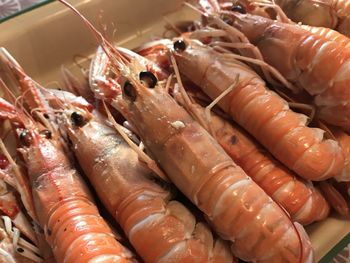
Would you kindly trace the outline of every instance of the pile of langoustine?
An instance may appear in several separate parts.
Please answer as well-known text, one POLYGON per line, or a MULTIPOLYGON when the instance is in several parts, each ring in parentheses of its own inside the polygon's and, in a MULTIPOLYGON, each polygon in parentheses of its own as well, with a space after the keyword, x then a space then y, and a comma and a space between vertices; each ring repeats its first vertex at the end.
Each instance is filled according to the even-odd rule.
POLYGON ((347 37, 333 30, 296 24, 290 21, 277 5, 266 1, 198 1, 197 6, 187 5, 202 14, 202 21, 195 21, 175 38, 153 41, 138 48, 135 52, 110 44, 74 7, 62 0, 74 12, 79 15, 101 45, 92 61, 86 83, 81 83, 67 70, 62 70, 67 90, 46 89, 29 77, 17 62, 3 47, 0 51, 0 85, 2 92, 0 115, 2 125, 0 167, 1 182, 0 209, 3 215, 0 227, 0 258, 7 262, 225 262, 235 262, 239 259, 252 262, 314 262, 313 250, 303 226, 327 218, 331 207, 342 216, 349 216, 350 146, 350 100, 347 85, 347 37), (107 221, 101 214, 87 184, 86 178, 103 206, 114 218, 107 221), (114 229, 119 226, 130 243, 124 244, 114 229), (193 203, 197 210, 183 198, 175 199, 175 187, 193 203), (15 138, 11 145, 6 141, 9 134, 15 138), (21 96, 15 97, 13 89, 19 89, 21 96), (16 144, 17 154, 8 150, 16 144))

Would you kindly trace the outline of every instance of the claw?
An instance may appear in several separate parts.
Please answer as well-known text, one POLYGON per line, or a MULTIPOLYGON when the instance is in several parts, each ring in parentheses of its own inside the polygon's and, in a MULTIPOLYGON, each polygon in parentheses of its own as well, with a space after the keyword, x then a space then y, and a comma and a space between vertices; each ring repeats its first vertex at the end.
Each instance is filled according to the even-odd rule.
POLYGON ((134 50, 135 52, 151 61, 163 69, 167 69, 170 67, 169 54, 169 50, 171 50, 173 46, 173 42, 169 39, 159 39, 161 40, 152 41, 145 44, 141 46, 134 50))
POLYGON ((95 96, 100 99, 111 99, 121 94, 121 89, 120 85, 115 77, 111 71, 109 59, 107 55, 104 51, 102 47, 100 46, 91 62, 90 71, 89 77, 90 87, 95 96))

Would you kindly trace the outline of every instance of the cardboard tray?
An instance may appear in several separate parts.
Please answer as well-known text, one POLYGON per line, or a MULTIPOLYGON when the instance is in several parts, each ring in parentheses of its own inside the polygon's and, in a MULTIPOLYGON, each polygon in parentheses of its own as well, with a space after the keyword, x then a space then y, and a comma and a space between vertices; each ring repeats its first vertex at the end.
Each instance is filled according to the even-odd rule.
MULTIPOLYGON (((79 68, 72 62, 75 56, 81 65, 87 65, 87 56, 92 55, 96 49, 97 43, 83 23, 73 13, 60 3, 49 1, 50 3, 0 23, 0 45, 8 49, 24 68, 28 74, 42 84, 50 86, 54 82, 60 82, 60 68, 62 64, 79 73, 79 68)), ((135 47, 144 42, 153 38, 162 36, 164 32, 165 18, 171 22, 182 21, 188 21, 197 15, 187 8, 181 8, 182 0, 135 0, 131 1, 125 0, 70 0, 74 5, 89 19, 96 25, 103 23, 109 27, 109 32, 116 29, 114 38, 118 44, 131 48, 135 47)), ((350 219, 343 219, 333 216, 325 220, 307 227, 316 255, 316 259, 322 263, 331 262, 335 255, 350 243, 350 219)))

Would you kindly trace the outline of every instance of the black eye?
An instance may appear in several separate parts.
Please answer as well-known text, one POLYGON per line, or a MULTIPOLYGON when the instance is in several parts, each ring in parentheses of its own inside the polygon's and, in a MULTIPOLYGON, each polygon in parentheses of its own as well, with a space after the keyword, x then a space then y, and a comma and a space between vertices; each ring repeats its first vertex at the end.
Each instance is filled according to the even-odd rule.
POLYGON ((85 122, 84 117, 78 112, 73 112, 71 115, 71 120, 74 125, 80 127, 84 126, 85 122))
POLYGON ((31 135, 30 134, 28 130, 26 129, 22 131, 19 136, 20 143, 25 146, 29 147, 32 141, 31 135))
POLYGON ((231 11, 236 12, 243 14, 246 14, 246 10, 245 9, 242 5, 238 4, 234 4, 231 9, 231 11))
POLYGON ((184 51, 186 48, 186 43, 182 40, 178 40, 176 41, 175 41, 173 46, 175 51, 180 52, 184 51))
POLYGON ((144 84, 149 88, 153 88, 155 87, 157 83, 157 79, 155 75, 152 72, 148 71, 142 71, 141 73, 140 71, 139 77, 140 81, 144 84))
POLYGON ((52 132, 49 130, 43 130, 39 132, 41 133, 40 134, 44 136, 45 138, 50 139, 52 138, 52 132))
POLYGON ((129 81, 126 81, 124 84, 123 91, 124 89, 124 93, 131 101, 135 101, 137 96, 135 88, 129 81))

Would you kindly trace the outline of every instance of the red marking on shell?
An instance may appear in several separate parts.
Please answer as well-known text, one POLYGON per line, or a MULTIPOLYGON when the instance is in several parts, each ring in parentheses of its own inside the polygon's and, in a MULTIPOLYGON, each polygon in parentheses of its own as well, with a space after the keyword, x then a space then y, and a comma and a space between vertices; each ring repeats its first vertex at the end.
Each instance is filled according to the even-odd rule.
POLYGON ((19 210, 17 206, 9 206, 5 204, 6 205, 6 209, 5 207, 1 208, 0 209, 2 212, 12 219, 14 219, 17 214, 18 214, 19 210))
POLYGON ((5 156, 6 155, 0 154, 0 169, 5 169, 9 164, 9 162, 5 156))

